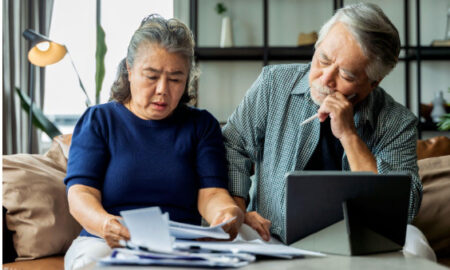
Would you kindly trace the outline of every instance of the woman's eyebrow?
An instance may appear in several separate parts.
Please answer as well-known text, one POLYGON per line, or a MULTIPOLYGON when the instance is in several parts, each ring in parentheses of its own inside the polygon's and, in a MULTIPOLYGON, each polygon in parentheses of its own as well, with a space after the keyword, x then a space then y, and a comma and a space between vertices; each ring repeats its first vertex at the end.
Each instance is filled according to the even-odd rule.
MULTIPOLYGON (((143 69, 146 70, 156 73, 161 74, 162 72, 161 70, 150 67, 145 68, 143 69)), ((184 75, 184 72, 180 70, 175 70, 177 71, 169 72, 165 72, 168 73, 170 75, 184 75)))

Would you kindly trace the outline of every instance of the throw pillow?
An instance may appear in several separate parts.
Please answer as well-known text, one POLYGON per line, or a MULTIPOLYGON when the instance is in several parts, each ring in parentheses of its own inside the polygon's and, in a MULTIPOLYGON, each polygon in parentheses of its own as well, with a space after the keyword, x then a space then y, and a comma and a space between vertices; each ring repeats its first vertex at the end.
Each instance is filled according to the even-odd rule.
POLYGON ((445 156, 429 158, 418 161, 419 170, 419 174, 423 184, 423 198, 419 212, 413 223, 424 233, 433 249, 438 257, 450 256, 450 206, 449 202, 450 194, 450 155, 445 156))
POLYGON ((55 140, 51 149, 44 155, 35 155, 23 154, 3 156, 3 206, 7 209, 6 218, 6 223, 9 230, 13 231, 13 242, 18 256, 17 260, 24 260, 59 254, 64 254, 81 230, 81 226, 77 223, 69 213, 65 186, 63 182, 66 172, 66 161, 63 151, 55 140))

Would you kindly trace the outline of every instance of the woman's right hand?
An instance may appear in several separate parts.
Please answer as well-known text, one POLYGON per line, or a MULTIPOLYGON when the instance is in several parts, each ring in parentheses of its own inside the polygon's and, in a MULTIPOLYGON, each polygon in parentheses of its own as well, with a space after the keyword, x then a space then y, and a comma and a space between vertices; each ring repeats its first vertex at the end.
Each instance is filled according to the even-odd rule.
POLYGON ((111 215, 106 218, 103 223, 102 230, 102 237, 107 243, 111 248, 119 247, 123 246, 118 242, 121 240, 126 240, 126 241, 130 240, 130 234, 127 228, 119 222, 119 219, 123 219, 120 217, 111 215))

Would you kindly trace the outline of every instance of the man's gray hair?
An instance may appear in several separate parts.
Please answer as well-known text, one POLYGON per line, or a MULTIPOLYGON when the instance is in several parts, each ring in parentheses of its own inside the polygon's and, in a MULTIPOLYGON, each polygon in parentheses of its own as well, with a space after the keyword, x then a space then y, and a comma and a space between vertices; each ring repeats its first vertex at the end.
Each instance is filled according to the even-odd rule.
POLYGON ((154 44, 162 47, 171 53, 176 53, 185 57, 189 67, 189 72, 184 93, 179 104, 184 104, 188 103, 195 97, 193 94, 193 84, 198 77, 200 72, 195 64, 194 57, 194 51, 195 43, 192 33, 187 26, 177 19, 166 19, 156 14, 153 14, 143 19, 139 27, 134 33, 128 46, 127 55, 121 62, 118 68, 117 77, 111 88, 110 100, 115 100, 121 103, 125 103, 131 98, 130 87, 126 62, 131 67, 133 66, 138 48, 143 44, 154 44))
POLYGON ((400 50, 400 41, 398 32, 396 28, 382 10, 377 5, 369 3, 359 3, 346 6, 338 10, 332 18, 322 26, 315 47, 319 46, 334 24, 338 22, 345 24, 361 47, 364 54, 369 59, 369 63, 366 69, 366 73, 370 81, 380 81, 394 68, 397 63, 400 50))

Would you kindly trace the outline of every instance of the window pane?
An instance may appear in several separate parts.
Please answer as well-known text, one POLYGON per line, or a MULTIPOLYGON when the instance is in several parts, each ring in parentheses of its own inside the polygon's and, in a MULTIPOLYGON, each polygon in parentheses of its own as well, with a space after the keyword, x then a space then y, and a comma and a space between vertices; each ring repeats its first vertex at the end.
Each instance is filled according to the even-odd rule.
MULTIPOLYGON (((92 103, 95 103, 95 60, 96 38, 96 1, 88 0, 67 1, 55 0, 49 38, 66 46, 80 75, 82 81, 92 103)), ((144 17, 153 13, 157 13, 166 18, 173 18, 173 1, 161 0, 134 0, 130 1, 116 0, 102 0, 102 6, 101 23, 106 35, 107 52, 105 58, 105 76, 101 93, 100 103, 108 102, 110 89, 116 74, 118 63, 126 56, 127 46, 132 35, 144 17)), ((46 73, 44 105, 44 112, 50 119, 54 121, 63 133, 71 133, 76 121, 85 110, 85 97, 79 85, 77 77, 67 54, 63 60, 46 68, 46 73)), ((42 138, 44 149, 51 140, 43 133, 42 138)))

